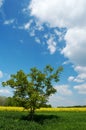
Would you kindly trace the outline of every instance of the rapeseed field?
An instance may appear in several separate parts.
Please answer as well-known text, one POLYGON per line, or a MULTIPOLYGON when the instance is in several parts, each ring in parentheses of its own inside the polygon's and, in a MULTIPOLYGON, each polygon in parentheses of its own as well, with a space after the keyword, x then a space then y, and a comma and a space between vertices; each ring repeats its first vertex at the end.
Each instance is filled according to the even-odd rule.
MULTIPOLYGON (((43 112, 48 111, 54 111, 52 112, 56 111, 54 112, 65 111, 77 111, 75 112, 80 111, 86 111, 86 107, 73 107, 67 108, 64 107, 60 108, 44 108, 36 109, 37 112, 40 112, 45 111, 43 112)), ((22 107, 9 107, 11 106, 8 107, 4 106, 0 106, 0 111, 28 111, 26 110, 22 107)))

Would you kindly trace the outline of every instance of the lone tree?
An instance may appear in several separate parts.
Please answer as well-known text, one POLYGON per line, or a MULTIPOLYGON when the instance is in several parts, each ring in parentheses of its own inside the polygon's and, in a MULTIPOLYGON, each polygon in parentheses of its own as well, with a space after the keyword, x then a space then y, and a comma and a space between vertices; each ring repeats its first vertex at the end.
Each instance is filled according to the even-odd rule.
POLYGON ((60 67, 56 70, 49 65, 48 65, 43 69, 45 70, 41 71, 35 67, 30 69, 30 73, 29 74, 25 74, 22 70, 18 71, 17 73, 10 76, 10 79, 5 82, 2 82, 2 85, 5 86, 11 86, 9 87, 14 88, 14 97, 21 105, 22 106, 26 109, 29 109, 30 111, 29 115, 31 120, 32 119, 33 119, 34 114, 36 109, 39 108, 45 104, 46 104, 50 95, 55 93, 56 91, 56 90, 53 86, 54 82, 58 82, 59 80, 59 76, 60 72, 64 69, 61 67, 60 67))

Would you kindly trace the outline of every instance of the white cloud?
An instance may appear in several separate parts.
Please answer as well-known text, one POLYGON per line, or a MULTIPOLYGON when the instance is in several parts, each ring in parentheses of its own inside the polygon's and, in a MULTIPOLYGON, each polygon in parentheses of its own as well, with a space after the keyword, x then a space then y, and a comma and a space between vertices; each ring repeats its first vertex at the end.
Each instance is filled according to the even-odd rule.
POLYGON ((49 102, 53 107, 62 106, 72 106, 78 104, 77 101, 76 102, 73 98, 69 97, 69 98, 65 96, 59 96, 58 93, 54 95, 53 95, 49 98, 49 102))
POLYGON ((84 80, 77 77, 74 79, 74 82, 80 83, 84 82, 84 80))
POLYGON ((6 89, 0 89, 0 93, 9 94, 11 93, 6 89))
POLYGON ((15 19, 8 19, 10 20, 5 20, 4 23, 5 25, 9 25, 14 23, 15 19))
MULTIPOLYGON (((30 21, 23 26, 20 27, 20 29, 24 29, 28 31, 30 35, 30 36, 35 37, 35 41, 38 43, 44 44, 42 40, 42 38, 39 34, 38 36, 36 32, 39 31, 43 31, 44 29, 42 25, 40 25, 40 23, 36 21, 35 22, 34 24, 36 24, 32 26, 33 22, 31 19, 30 21)), ((55 35, 51 35, 49 32, 49 34, 45 35, 47 34, 43 34, 43 36, 45 40, 45 45, 46 43, 48 47, 46 48, 49 50, 50 54, 54 54, 56 52, 57 48, 57 42, 55 40, 55 35)))
POLYGON ((69 76, 68 81, 71 82, 75 82, 80 83, 84 82, 84 79, 77 76, 76 77, 72 76, 69 76))
POLYGON ((68 85, 58 85, 60 86, 55 86, 55 87, 57 90, 58 94, 63 95, 67 95, 65 96, 69 95, 68 96, 72 95, 72 92, 68 85))
POLYGON ((86 94, 86 84, 82 84, 80 85, 74 86, 74 89, 78 91, 79 94, 86 94))
POLYGON ((0 0, 0 9, 3 4, 4 0, 0 0))
POLYGON ((73 94, 73 92, 70 87, 71 86, 65 85, 63 85, 55 86, 56 90, 57 88, 57 93, 50 96, 49 98, 49 102, 53 107, 62 106, 72 106, 81 105, 85 105, 86 103, 86 96, 85 98, 86 90, 86 84, 81 84, 83 85, 78 85, 73 87, 74 89, 74 90, 78 91, 79 94, 73 94), (80 94, 82 94, 81 98, 80 96, 79 93, 80 94))
POLYGON ((25 24, 24 27, 25 30, 29 30, 31 25, 33 21, 31 20, 25 24))
POLYGON ((50 51, 50 55, 51 54, 55 53, 57 44, 54 40, 54 37, 52 36, 47 40, 48 50, 50 51))
POLYGON ((59 42, 63 40, 65 35, 65 31, 62 32, 57 30, 58 29, 54 29, 54 33, 55 33, 57 37, 58 35, 58 40, 59 42))
POLYGON ((78 66, 80 65, 77 66, 74 68, 76 72, 77 71, 79 73, 86 73, 86 66, 78 66))
POLYGON ((68 79, 68 81, 73 81, 74 80, 74 76, 70 76, 68 79))
POLYGON ((40 22, 36 20, 35 23, 36 24, 35 28, 36 30, 43 31, 44 29, 42 25, 41 23, 40 25, 40 22))
POLYGON ((71 81, 81 83, 86 81, 86 66, 77 66, 75 67, 74 68, 74 69, 77 73, 79 75, 75 76, 70 76, 68 79, 68 81, 71 81))
POLYGON ((82 29, 84 28, 80 29, 82 28, 71 28, 73 29, 69 29, 66 34, 65 37, 66 45, 62 51, 61 53, 65 55, 65 57, 69 58, 71 62, 75 64, 75 65, 79 65, 78 64, 82 66, 86 65, 85 54, 86 56, 86 28, 82 29))
POLYGON ((8 90, 7 88, 0 88, 0 95, 5 96, 12 96, 13 95, 12 91, 8 86, 8 90))
POLYGON ((43 31, 44 28, 43 27, 37 20, 33 21, 35 20, 31 19, 26 23, 24 24, 25 25, 20 28, 23 29, 31 31, 34 30, 34 31, 38 30, 39 31, 43 31))
MULTIPOLYGON (((31 18, 28 22, 21 26, 19 26, 19 29, 23 29, 27 31, 31 37, 35 37, 36 42, 39 43, 40 40, 37 40, 41 38, 37 37, 36 32, 37 31, 43 31, 44 30, 43 26, 38 22, 40 21, 35 20, 35 21, 32 19, 31 18)), ((26 8, 26 10, 27 10, 27 9, 26 8)))
POLYGON ((0 69, 0 78, 4 77, 3 76, 3 73, 0 69))
POLYGON ((84 0, 78 0, 78 3, 77 0, 59 0, 61 1, 57 0, 52 1, 46 0, 32 0, 30 5, 29 7, 31 11, 31 15, 34 16, 39 19, 39 21, 43 22, 44 23, 46 22, 50 24, 50 26, 59 27, 72 27, 76 26, 81 27, 83 24, 83 27, 86 23, 86 12, 85 14, 86 10, 86 1, 84 0), (85 18, 84 19, 84 20, 81 19, 85 18))
MULTIPOLYGON (((67 29, 66 35, 61 38, 61 34, 57 31, 55 31, 55 35, 56 33, 59 37, 59 39, 64 39, 66 42, 65 48, 63 44, 63 49, 61 50, 61 54, 62 54, 70 60, 73 64, 82 66, 86 66, 86 62, 85 57, 86 53, 85 49, 86 51, 86 0, 78 0, 78 3, 77 0, 56 0, 52 1, 46 0, 31 0, 30 5, 28 7, 30 10, 30 15, 33 16, 39 21, 40 25, 43 23, 44 23, 48 24, 50 28, 54 27, 65 28, 67 29)), ((54 53, 56 49, 56 48, 51 46, 54 46, 50 44, 51 45, 47 48, 54 51, 50 53, 54 53), (51 49, 52 48, 54 49, 51 49)), ((53 42, 52 43, 53 45, 53 42)))
POLYGON ((76 78, 77 80, 81 80, 82 82, 86 81, 86 73, 83 73, 79 74, 76 78))
POLYGON ((55 86, 55 88, 57 91, 57 93, 50 96, 49 99, 49 103, 53 105, 52 106, 56 107, 59 106, 69 106, 77 104, 75 103, 76 102, 71 99, 73 94, 69 86, 67 85, 57 85, 59 86, 55 86))

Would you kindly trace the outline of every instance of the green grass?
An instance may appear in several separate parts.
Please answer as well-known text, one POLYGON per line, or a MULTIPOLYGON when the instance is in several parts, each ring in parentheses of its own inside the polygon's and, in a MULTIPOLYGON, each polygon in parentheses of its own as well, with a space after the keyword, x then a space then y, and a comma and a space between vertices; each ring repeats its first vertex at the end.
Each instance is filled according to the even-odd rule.
POLYGON ((35 115, 34 120, 34 121, 27 120, 27 112, 15 112, 9 111, 11 112, 7 111, 0 111, 0 130, 86 130, 86 112, 39 112, 35 115))

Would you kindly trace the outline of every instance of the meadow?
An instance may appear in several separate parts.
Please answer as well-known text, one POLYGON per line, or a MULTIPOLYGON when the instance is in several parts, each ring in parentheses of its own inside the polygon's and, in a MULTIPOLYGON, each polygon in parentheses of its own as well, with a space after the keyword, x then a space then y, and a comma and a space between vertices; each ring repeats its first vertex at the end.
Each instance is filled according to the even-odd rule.
POLYGON ((34 120, 32 121, 28 120, 27 116, 28 114, 28 112, 22 108, 18 107, 0 107, 0 130, 86 130, 86 108, 41 108, 41 109, 36 111, 36 115, 34 116, 34 120))

